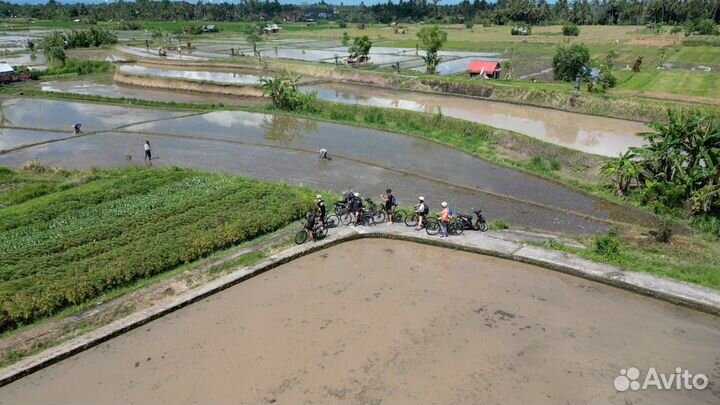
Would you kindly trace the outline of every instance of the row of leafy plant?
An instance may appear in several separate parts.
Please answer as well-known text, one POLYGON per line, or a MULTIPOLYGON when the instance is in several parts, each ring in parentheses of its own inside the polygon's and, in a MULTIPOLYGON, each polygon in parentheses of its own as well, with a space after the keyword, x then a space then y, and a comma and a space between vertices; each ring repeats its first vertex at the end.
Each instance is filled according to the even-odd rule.
MULTIPOLYGON (((655 131, 641 134, 646 141, 643 147, 632 147, 625 153, 607 163, 601 171, 611 180, 614 191, 617 195, 633 199, 642 204, 650 206, 658 213, 680 216, 692 215, 694 222, 718 224, 720 215, 720 113, 703 112, 689 109, 668 111, 667 123, 655 123, 649 124, 655 131)), ((713 229, 717 233, 720 229, 713 229)))
POLYGON ((117 36, 107 29, 95 27, 85 30, 71 30, 70 32, 54 31, 43 38, 41 45, 46 55, 51 62, 55 63, 64 64, 67 58, 65 51, 67 49, 78 48, 99 47, 105 45, 117 44, 118 40, 117 36))
POLYGON ((309 190, 235 177, 202 173, 181 169, 153 170, 133 168, 95 171, 90 179, 76 186, 29 200, 0 210, 0 330, 6 330, 54 313, 66 306, 83 303, 110 289, 166 271, 221 249, 277 229, 301 217, 312 204, 313 193, 309 190))

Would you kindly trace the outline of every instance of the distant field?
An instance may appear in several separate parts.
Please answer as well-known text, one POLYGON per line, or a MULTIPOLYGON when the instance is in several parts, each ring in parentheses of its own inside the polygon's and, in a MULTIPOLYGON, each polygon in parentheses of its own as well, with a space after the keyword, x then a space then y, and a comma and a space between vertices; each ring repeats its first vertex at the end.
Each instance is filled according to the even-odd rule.
POLYGON ((673 70, 662 70, 648 69, 639 73, 634 73, 626 71, 616 73, 620 84, 615 89, 619 91, 636 91, 656 93, 666 93, 678 95, 685 95, 720 99, 720 74, 713 73, 673 70))
POLYGON ((155 169, 135 168, 81 172, 47 171, 37 165, 35 170, 16 172, 0 167, 0 214, 0 331, 50 315, 67 306, 82 303, 116 287, 169 270, 234 244, 261 236, 300 218, 312 203, 314 194, 309 190, 229 176, 202 173, 183 169, 155 169))

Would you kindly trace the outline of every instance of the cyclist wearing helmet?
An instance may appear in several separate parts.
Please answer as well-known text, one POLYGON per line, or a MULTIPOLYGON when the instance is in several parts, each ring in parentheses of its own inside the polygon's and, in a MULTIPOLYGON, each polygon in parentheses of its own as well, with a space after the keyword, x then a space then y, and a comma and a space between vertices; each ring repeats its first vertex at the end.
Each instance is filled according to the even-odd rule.
POLYGON ((326 216, 326 208, 324 200, 323 200, 321 195, 317 195, 316 198, 316 208, 318 212, 319 216, 319 219, 321 223, 325 224, 326 216))
POLYGON ((441 202, 442 210, 439 214, 440 216, 440 224, 442 232, 441 237, 448 237, 448 227, 450 220, 450 215, 448 206, 447 202, 441 202))
POLYGON ((425 217, 429 212, 429 208, 423 196, 418 197, 419 203, 415 205, 415 211, 418 216, 418 224, 415 230, 421 230, 425 225, 425 217))
POLYGON ((350 208, 355 218, 355 225, 359 224, 363 208, 362 200, 359 193, 355 192, 351 200, 350 204, 350 208))

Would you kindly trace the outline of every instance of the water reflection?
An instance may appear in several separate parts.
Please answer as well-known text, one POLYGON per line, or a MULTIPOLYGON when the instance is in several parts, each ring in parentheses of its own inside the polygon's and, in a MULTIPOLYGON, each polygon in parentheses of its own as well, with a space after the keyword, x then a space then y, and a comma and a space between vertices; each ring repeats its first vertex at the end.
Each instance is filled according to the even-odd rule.
POLYGON ((200 81, 208 81, 224 83, 245 84, 250 84, 254 85, 260 82, 261 77, 254 75, 226 72, 203 71, 177 70, 152 68, 136 65, 124 65, 120 67, 120 71, 124 73, 136 75, 144 75, 200 81))
POLYGON ((264 136, 267 140, 278 142, 286 146, 290 145, 294 143, 300 144, 303 140, 303 133, 317 133, 318 128, 317 121, 309 120, 302 120, 291 116, 275 115, 270 116, 264 116, 262 126, 265 131, 264 136))
POLYGON ((323 84, 303 87, 302 91, 316 91, 320 99, 343 103, 402 109, 430 113, 442 111, 443 115, 475 122, 520 133, 555 144, 590 153, 608 156, 615 156, 631 146, 639 146, 644 141, 635 134, 646 131, 645 125, 638 122, 586 115, 542 108, 501 103, 455 96, 441 96, 429 94, 396 91, 341 84, 323 84))

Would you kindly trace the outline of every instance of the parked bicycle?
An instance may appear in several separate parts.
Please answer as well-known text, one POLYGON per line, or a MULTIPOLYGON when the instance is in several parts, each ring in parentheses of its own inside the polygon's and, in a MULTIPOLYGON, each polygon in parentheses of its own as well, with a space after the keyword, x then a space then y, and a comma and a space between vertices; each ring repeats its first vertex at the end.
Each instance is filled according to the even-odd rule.
MULTIPOLYGON (((322 239, 327 236, 327 228, 321 224, 316 223, 312 230, 314 238, 314 240, 318 240, 322 239)), ((295 243, 299 245, 304 243, 308 240, 309 233, 306 227, 304 225, 303 228, 296 234, 295 239, 295 243)))
POLYGON ((374 202, 369 198, 365 198, 365 205, 367 213, 372 216, 373 221, 376 223, 381 223, 385 221, 386 215, 383 207, 379 205, 374 202))
MULTIPOLYGON (((374 226, 376 223, 372 214, 372 213, 365 209, 361 213, 358 221, 358 225, 374 226)), ((353 214, 348 212, 341 217, 340 218, 341 223, 346 226, 355 223, 355 218, 353 214)), ((383 217, 381 221, 385 219, 383 217)))
MULTIPOLYGON (((439 216, 431 216, 426 219, 426 223, 425 230, 428 235, 435 235, 439 233, 441 229, 440 220, 439 216)), ((458 218, 452 218, 448 225, 448 235, 460 235, 464 232, 464 227, 462 221, 458 218)))

